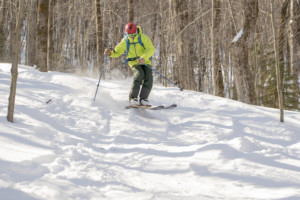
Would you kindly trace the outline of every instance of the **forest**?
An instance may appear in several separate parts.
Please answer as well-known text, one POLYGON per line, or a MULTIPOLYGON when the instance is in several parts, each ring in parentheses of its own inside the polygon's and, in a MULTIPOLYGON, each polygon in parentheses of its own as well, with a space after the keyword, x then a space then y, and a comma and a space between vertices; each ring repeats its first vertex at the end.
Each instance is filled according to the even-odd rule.
MULTIPOLYGON (((300 45, 300 0, 294 0, 120 0, 0 0, 0 62, 12 63, 12 86, 17 80, 17 67, 19 63, 35 67, 43 72, 54 71, 79 74, 85 76, 98 77, 103 65, 105 48, 114 48, 124 36, 124 27, 129 21, 141 26, 143 33, 150 37, 156 49, 152 67, 186 90, 198 91, 243 102, 249 104, 291 110, 300 110, 299 99, 300 45)), ((104 67, 104 79, 123 79, 131 76, 131 69, 124 64, 126 53, 118 59, 108 59, 104 67)), ((156 83, 171 86, 166 80, 156 76, 156 83)))

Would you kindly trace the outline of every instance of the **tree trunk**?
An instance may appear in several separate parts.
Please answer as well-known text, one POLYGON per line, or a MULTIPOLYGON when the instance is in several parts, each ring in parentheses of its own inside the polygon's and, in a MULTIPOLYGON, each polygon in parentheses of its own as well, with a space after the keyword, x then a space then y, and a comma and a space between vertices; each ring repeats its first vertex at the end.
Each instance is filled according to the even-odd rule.
POLYGON ((255 98, 254 83, 253 79, 248 60, 248 43, 249 35, 254 32, 256 23, 258 16, 258 0, 248 0, 243 2, 244 4, 244 23, 242 31, 242 34, 240 38, 234 38, 238 40, 233 40, 233 58, 232 58, 234 70, 234 77, 239 101, 250 104, 255 104, 255 98))
MULTIPOLYGON (((288 16, 287 12, 290 0, 286 0, 282 3, 281 7, 279 23, 279 26, 277 32, 278 45, 277 54, 279 60, 278 61, 279 66, 280 70, 280 77, 281 87, 283 90, 284 80, 284 69, 286 64, 289 64, 288 62, 286 63, 285 61, 284 48, 287 40, 287 36, 285 33, 287 26, 286 27, 289 14, 288 16)), ((289 69, 288 71, 287 69, 288 73, 290 73, 289 69)), ((274 12, 276 11, 271 11, 274 12)))
POLYGON ((290 90, 293 96, 294 97, 290 97, 290 99, 294 98, 295 106, 296 109, 299 108, 299 82, 298 78, 300 69, 300 57, 299 50, 297 50, 297 45, 299 49, 300 47, 300 16, 299 18, 300 1, 290 0, 290 17, 288 25, 289 33, 288 41, 289 45, 290 54, 289 58, 290 64, 290 74, 292 78, 291 82, 291 86, 290 90))
POLYGON ((289 38, 290 58, 290 64, 291 74, 297 76, 298 73, 300 69, 300 63, 299 54, 297 59, 297 55, 297 46, 300 48, 300 19, 299 15, 300 3, 299 1, 291 0, 290 1, 290 19, 288 24, 289 26, 289 38))
POLYGON ((0 62, 5 62, 6 60, 6 52, 5 48, 6 36, 9 32, 6 27, 7 20, 6 20, 8 9, 8 2, 4 1, 2 1, 0 9, 1 13, 0 11, 0 62))
POLYGON ((219 32, 221 18, 220 13, 221 15, 221 10, 220 8, 221 4, 220 0, 212 0, 212 18, 211 25, 212 23, 211 32, 211 57, 213 72, 213 87, 214 95, 217 96, 224 97, 224 90, 223 77, 222 72, 220 55, 219 50, 219 42, 220 38, 219 38, 217 33, 219 32))
POLYGON ((274 16, 274 0, 270 0, 271 2, 271 16, 273 32, 274 43, 275 61, 276 66, 277 84, 278 100, 280 112, 280 122, 284 122, 283 109, 283 102, 282 91, 280 75, 279 59, 278 52, 278 42, 276 28, 274 16))
POLYGON ((100 64, 102 64, 103 60, 103 51, 104 53, 103 39, 102 41, 103 35, 102 22, 101 13, 101 9, 100 5, 101 1, 99 0, 95 0, 96 14, 96 37, 97 59, 98 57, 97 62, 100 72, 100 64))
POLYGON ((11 79, 10 92, 9 99, 9 103, 8 108, 7 119, 9 122, 13 122, 14 116, 15 100, 17 83, 18 71, 18 66, 20 58, 20 51, 22 43, 21 42, 21 33, 23 25, 24 11, 24 2, 23 0, 19 0, 18 5, 19 3, 18 11, 16 17, 16 24, 15 29, 12 33, 12 41, 13 43, 12 48, 13 46, 12 53, 12 58, 11 79))
POLYGON ((134 11, 133 0, 127 0, 128 6, 128 22, 129 22, 133 23, 134 21, 134 11))
POLYGON ((295 50, 294 45, 294 34, 293 27, 295 23, 294 18, 294 0, 291 0, 290 3, 290 12, 289 29, 289 40, 290 56, 290 64, 291 74, 294 74, 294 61, 295 63, 294 56, 295 55, 294 48, 295 50))
POLYGON ((42 72, 46 72, 48 71, 47 64, 47 53, 48 33, 48 20, 49 4, 49 0, 39 0, 38 7, 38 11, 37 28, 37 32, 36 51, 36 64, 38 69, 42 72))
MULTIPOLYGON (((48 47, 47 54, 47 62, 48 70, 53 71, 55 70, 55 65, 54 67, 55 60, 54 55, 55 51, 54 48, 55 40, 54 23, 54 19, 55 13, 54 15, 55 10, 54 9, 56 2, 56 0, 50 0, 49 8, 49 12, 48 29, 48 44, 47 49, 48 47)), ((71 49, 70 51, 72 51, 71 49)))
POLYGON ((174 0, 175 13, 177 18, 176 32, 178 39, 177 38, 176 60, 178 68, 179 83, 180 87, 191 90, 196 90, 196 83, 194 77, 193 66, 191 63, 191 58, 189 52, 189 43, 191 35, 186 27, 189 23, 189 16, 187 11, 188 9, 188 1, 182 0, 174 0))
POLYGON ((278 41, 280 45, 278 46, 279 50, 278 48, 279 64, 284 63, 284 45, 286 36, 285 33, 287 21, 287 10, 289 3, 290 0, 285 0, 282 4, 281 8, 280 17, 278 32, 278 41))
POLYGON ((164 24, 164 19, 163 17, 164 13, 163 6, 161 1, 158 1, 159 10, 158 19, 157 18, 158 22, 159 38, 160 49, 159 54, 159 62, 157 68, 156 66, 157 70, 158 70, 163 72, 164 76, 168 77, 167 73, 166 75, 167 70, 166 54, 166 50, 165 43, 166 45, 165 37, 165 33, 166 35, 164 28, 163 30, 164 24))
MULTIPOLYGON (((198 86, 197 91, 202 92, 204 91, 204 83, 206 70, 206 66, 204 52, 202 47, 203 43, 203 39, 205 34, 203 33, 204 27, 203 25, 204 23, 203 17, 200 18, 200 19, 196 21, 196 25, 195 29, 197 36, 197 41, 196 39, 197 45, 197 51, 195 55, 197 57, 198 73, 198 86)), ((198 2, 198 7, 200 7, 202 11, 204 4, 203 0, 202 2, 198 2)), ((199 12, 198 13, 198 15, 201 15, 203 13, 199 12)), ((198 10, 198 8, 196 9, 198 10)))
POLYGON ((37 23, 37 0, 31 0, 30 5, 30 9, 29 11, 27 23, 28 23, 27 28, 27 33, 26 52, 26 59, 25 64, 29 66, 34 66, 35 62, 36 44, 37 23))

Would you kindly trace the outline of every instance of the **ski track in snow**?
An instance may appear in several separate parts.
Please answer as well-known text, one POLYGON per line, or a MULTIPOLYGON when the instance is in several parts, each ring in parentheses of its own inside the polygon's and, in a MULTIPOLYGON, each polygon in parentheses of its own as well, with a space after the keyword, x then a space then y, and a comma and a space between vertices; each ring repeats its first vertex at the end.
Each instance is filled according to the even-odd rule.
POLYGON ((275 109, 253 106, 230 100, 192 91, 181 92, 177 89, 154 86, 150 101, 157 106, 163 102, 177 103, 178 107, 171 110, 147 110, 123 109, 127 102, 130 80, 120 81, 107 81, 101 80, 96 101, 92 101, 98 80, 57 72, 41 73, 30 67, 20 66, 19 71, 14 123, 8 123, 6 119, 10 80, 10 64, 0 64, 0 195, 1 199, 43 199, 48 200, 73 199, 164 199, 202 199, 300 199, 300 112, 285 111, 285 123, 279 123, 279 111, 275 109))

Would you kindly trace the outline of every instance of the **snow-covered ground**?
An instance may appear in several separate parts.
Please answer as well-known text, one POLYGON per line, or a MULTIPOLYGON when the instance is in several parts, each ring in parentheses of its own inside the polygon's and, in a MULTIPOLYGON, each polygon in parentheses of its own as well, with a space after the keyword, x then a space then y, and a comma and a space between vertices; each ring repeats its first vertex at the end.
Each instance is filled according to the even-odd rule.
POLYGON ((27 200, 31 199, 56 200, 141 200, 184 200, 227 199, 233 200, 254 199, 300 199, 300 112, 285 112, 285 123, 279 123, 279 110, 253 106, 230 100, 192 91, 180 91, 175 88, 166 88, 155 85, 150 99, 153 104, 170 103, 177 103, 178 107, 171 110, 145 110, 123 109, 126 104, 131 81, 101 81, 96 101, 92 101, 98 80, 56 72, 42 73, 33 68, 20 66, 19 71, 14 123, 7 122, 6 118, 10 83, 10 64, 0 64, 0 200, 27 200))

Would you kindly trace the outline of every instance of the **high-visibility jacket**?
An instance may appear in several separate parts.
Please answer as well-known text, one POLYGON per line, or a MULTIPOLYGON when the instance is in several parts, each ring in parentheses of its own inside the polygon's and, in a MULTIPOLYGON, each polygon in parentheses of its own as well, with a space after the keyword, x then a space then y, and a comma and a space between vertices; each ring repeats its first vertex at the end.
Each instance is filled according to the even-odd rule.
MULTIPOLYGON (((144 59, 146 65, 152 65, 151 57, 152 57, 155 51, 155 49, 149 37, 142 33, 141 27, 137 25, 138 31, 138 33, 133 39, 129 37, 128 38, 124 37, 121 41, 114 49, 111 53, 110 57, 118 57, 122 55, 127 48, 127 45, 129 45, 127 55, 127 59, 129 60, 132 58, 137 58, 139 57, 144 59), (141 43, 142 40, 142 45, 141 43)), ((128 61, 130 67, 131 67, 138 64, 136 59, 132 61, 128 61)))

